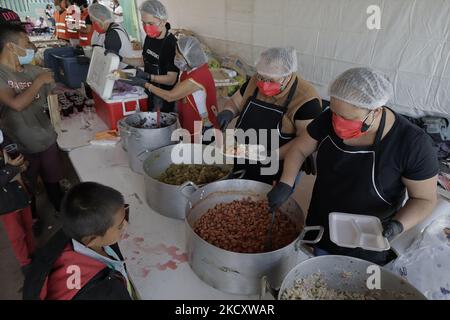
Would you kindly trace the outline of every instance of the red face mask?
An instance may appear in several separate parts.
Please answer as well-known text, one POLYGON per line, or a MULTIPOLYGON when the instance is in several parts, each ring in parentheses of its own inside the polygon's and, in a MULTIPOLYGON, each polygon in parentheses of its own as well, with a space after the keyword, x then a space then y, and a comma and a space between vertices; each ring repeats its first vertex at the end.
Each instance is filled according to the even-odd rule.
POLYGON ((144 24, 144 30, 147 35, 151 38, 158 38, 161 34, 162 32, 160 31, 158 26, 154 25, 152 25, 144 24))
POLYGON ((93 25, 93 29, 97 32, 101 34, 106 32, 100 27, 100 25, 98 23, 94 22, 93 25))
POLYGON ((257 81, 257 86, 259 89, 259 90, 263 95, 271 97, 276 95, 280 94, 282 90, 281 89, 282 85, 279 83, 273 82, 257 81))
POLYGON ((354 139, 359 137, 367 133, 367 129, 363 131, 364 121, 356 120, 349 120, 345 119, 338 115, 333 112, 332 115, 332 119, 333 127, 335 132, 341 139, 346 140, 354 139))

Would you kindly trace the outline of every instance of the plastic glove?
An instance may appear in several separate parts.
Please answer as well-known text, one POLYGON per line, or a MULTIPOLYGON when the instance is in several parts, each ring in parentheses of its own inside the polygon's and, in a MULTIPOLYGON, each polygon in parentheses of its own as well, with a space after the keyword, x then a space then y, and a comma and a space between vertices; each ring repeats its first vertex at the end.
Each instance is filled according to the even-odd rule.
POLYGON ((147 80, 147 82, 150 80, 151 76, 149 73, 145 72, 138 68, 136 68, 136 77, 142 79, 147 80))
POLYGON ((217 120, 221 130, 223 131, 234 118, 234 115, 232 111, 228 110, 222 110, 217 116, 217 120))
POLYGON ((401 222, 400 222, 396 220, 392 220, 383 225, 383 236, 387 238, 390 241, 403 232, 404 228, 401 222))
POLYGON ((293 187, 292 187, 285 183, 281 182, 279 182, 267 195, 270 211, 274 211, 280 207, 283 203, 287 201, 292 194, 294 190, 293 187))
POLYGON ((120 82, 121 82, 134 86, 139 86, 145 88, 145 86, 148 82, 149 81, 136 77, 132 77, 126 80, 122 79, 117 80, 120 82))

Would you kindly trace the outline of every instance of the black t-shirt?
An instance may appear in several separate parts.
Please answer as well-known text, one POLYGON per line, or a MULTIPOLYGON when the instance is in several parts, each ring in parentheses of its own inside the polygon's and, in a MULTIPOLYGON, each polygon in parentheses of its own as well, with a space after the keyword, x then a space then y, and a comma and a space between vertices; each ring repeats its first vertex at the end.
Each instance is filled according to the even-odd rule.
POLYGON ((104 46, 105 50, 111 51, 115 53, 120 56, 119 53, 121 49, 122 45, 122 42, 118 32, 122 32, 116 29, 119 28, 117 24, 113 23, 112 22, 106 32, 105 37, 104 46))
MULTIPOLYGON (((420 128, 410 122, 404 117, 394 112, 395 116, 395 122, 392 128, 381 141, 378 149, 376 153, 376 161, 377 165, 375 174, 388 201, 396 203, 404 193, 405 187, 400 179, 403 177, 410 180, 420 181, 434 177, 439 172, 439 165, 437 157, 437 151, 433 145, 432 139, 420 128)), ((331 109, 327 109, 307 127, 309 135, 320 143, 328 136, 337 141, 343 142, 334 132, 332 121, 332 113, 331 109)), ((367 150, 367 147, 361 147, 361 150, 367 150)))
MULTIPOLYGON (((169 72, 179 72, 178 68, 175 66, 174 62, 176 51, 177 41, 174 35, 169 33, 164 39, 157 39, 151 38, 147 36, 144 43, 143 51, 143 55, 145 66, 145 72, 156 75, 165 75, 169 72)), ((162 89, 169 90, 175 86, 159 85, 162 89)))
MULTIPOLYGON (((319 115, 321 114, 322 110, 322 108, 319 100, 318 99, 314 99, 308 102, 307 102, 298 109, 294 116, 294 120, 309 120, 314 119, 319 115)), ((244 83, 240 89, 240 92, 241 96, 244 96, 250 80, 248 80, 248 81, 244 83)))

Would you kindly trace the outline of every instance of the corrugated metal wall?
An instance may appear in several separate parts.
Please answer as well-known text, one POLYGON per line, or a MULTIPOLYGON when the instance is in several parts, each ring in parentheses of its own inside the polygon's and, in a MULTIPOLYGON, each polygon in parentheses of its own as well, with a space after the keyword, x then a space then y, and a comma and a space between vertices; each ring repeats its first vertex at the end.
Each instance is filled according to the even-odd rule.
POLYGON ((29 2, 33 2, 32 1, 22 0, 0 0, 0 6, 3 7, 10 9, 18 13, 19 14, 27 12, 29 12, 30 8, 29 7, 29 2))

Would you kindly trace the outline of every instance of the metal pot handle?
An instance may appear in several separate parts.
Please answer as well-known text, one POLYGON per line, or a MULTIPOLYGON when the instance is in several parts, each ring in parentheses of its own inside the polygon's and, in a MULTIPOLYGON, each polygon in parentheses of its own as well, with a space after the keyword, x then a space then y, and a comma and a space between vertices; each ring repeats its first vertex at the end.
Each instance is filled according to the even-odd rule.
POLYGON ((124 132, 126 135, 131 135, 132 132, 130 130, 126 129, 127 128, 123 125, 119 125, 120 131, 124 132))
POLYGON ((136 141, 140 141, 142 137, 141 132, 140 134, 139 130, 130 130, 130 131, 129 135, 132 136, 133 136, 136 141))
POLYGON ((301 244, 315 244, 319 242, 321 240, 325 230, 323 226, 312 226, 308 227, 304 227, 298 239, 295 244, 295 249, 296 251, 300 250, 301 246, 301 244), (319 231, 319 233, 315 240, 304 240, 305 235, 310 231, 319 231))
POLYGON ((183 183, 178 189, 181 194, 187 199, 189 199, 192 193, 193 193, 199 189, 199 188, 196 184, 191 181, 186 181, 188 182, 183 183), (190 193, 189 194, 185 193, 185 189, 188 187, 190 187, 194 188, 194 191, 190 193))
POLYGON ((263 276, 261 279, 260 283, 261 287, 260 289, 259 300, 263 300, 264 298, 267 294, 268 293, 275 299, 279 298, 278 297, 277 291, 271 287, 271 286, 267 278, 267 276, 263 276))
POLYGON ((135 157, 141 162, 142 162, 146 159, 141 159, 141 156, 144 154, 146 154, 150 152, 149 150, 144 150, 144 151, 140 153, 135 157))
POLYGON ((235 172, 232 172, 233 179, 242 179, 244 176, 246 172, 246 170, 244 169, 240 170, 239 170, 235 172))

